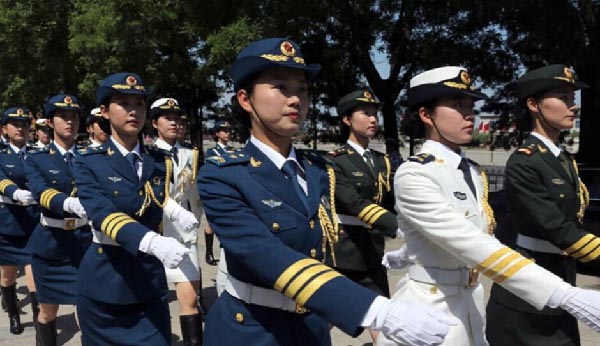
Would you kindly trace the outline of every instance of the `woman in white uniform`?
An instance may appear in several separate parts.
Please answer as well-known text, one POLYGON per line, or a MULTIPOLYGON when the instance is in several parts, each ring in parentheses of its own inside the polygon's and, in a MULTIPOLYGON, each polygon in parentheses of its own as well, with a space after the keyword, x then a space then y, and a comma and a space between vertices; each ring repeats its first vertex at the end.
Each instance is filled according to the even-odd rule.
MULTIPOLYGON (((173 160, 173 181, 170 194, 177 203, 186 209, 191 210, 198 220, 202 220, 203 211, 195 183, 198 166, 199 153, 198 149, 183 146, 177 140, 182 123, 181 112, 177 100, 170 98, 160 98, 151 105, 150 114, 153 126, 157 131, 158 137, 155 143, 155 147, 169 152, 173 160)), ((181 229, 180 225, 164 214, 162 225, 162 234, 176 239, 190 251, 179 264, 176 268, 165 268, 167 281, 175 284, 177 298, 180 305, 180 319, 183 339, 186 346, 196 346, 201 345, 202 333, 202 317, 198 310, 197 303, 200 287, 200 271, 198 262, 197 241, 197 228, 190 231, 181 229)))

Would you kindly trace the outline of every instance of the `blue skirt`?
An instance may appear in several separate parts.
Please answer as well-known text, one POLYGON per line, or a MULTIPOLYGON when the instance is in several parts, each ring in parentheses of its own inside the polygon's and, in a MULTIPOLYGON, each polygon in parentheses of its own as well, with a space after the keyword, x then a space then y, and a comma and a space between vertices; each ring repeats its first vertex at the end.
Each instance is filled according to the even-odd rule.
POLYGON ((5 266, 23 266, 31 263, 31 254, 27 246, 29 236, 11 236, 3 234, 0 234, 0 265, 5 266))
POLYGON ((77 301, 77 310, 79 318, 83 346, 103 346, 107 345, 116 346, 122 345, 171 346, 171 331, 170 316, 168 304, 168 293, 161 296, 145 302, 127 305, 119 305, 100 302, 78 294, 77 301))
POLYGON ((76 304, 78 288, 78 268, 69 261, 57 261, 45 259, 32 254, 32 269, 37 292, 38 299, 40 303, 57 304, 76 304))

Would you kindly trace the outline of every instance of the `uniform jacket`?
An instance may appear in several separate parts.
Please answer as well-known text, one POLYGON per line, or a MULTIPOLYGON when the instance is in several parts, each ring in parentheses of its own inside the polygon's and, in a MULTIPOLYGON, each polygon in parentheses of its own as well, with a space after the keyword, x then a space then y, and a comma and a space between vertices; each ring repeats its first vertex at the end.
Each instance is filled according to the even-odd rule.
POLYGON ((95 300, 115 304, 130 304, 154 298, 167 293, 167 284, 163 265, 155 256, 138 251, 140 241, 147 232, 159 232, 159 226, 162 220, 162 208, 154 202, 164 203, 165 197, 165 188, 168 154, 162 151, 146 148, 142 150, 142 174, 140 179, 111 139, 101 146, 89 148, 76 158, 74 174, 80 200, 95 230, 101 231, 101 236, 113 240, 121 246, 99 244, 94 242, 85 255, 80 265, 80 294, 95 300), (145 204, 146 208, 141 212, 145 204))
POLYGON ((208 221, 217 235, 227 255, 228 272, 238 280, 267 288, 274 288, 351 335, 361 332, 360 322, 376 296, 374 292, 353 283, 322 263, 325 256, 331 256, 327 239, 333 217, 331 207, 331 198, 333 191, 329 183, 334 176, 333 170, 326 171, 325 161, 311 152, 296 151, 299 162, 305 171, 308 191, 308 211, 304 206, 291 183, 266 155, 259 150, 251 141, 244 148, 224 157, 210 157, 200 171, 198 185, 208 221))
MULTIPOLYGON (((66 197, 77 197, 77 191, 73 172, 54 143, 52 143, 47 147, 29 152, 25 169, 30 190, 40 206, 41 213, 46 217, 54 219, 77 218, 77 214, 65 213, 63 207, 66 197)), ((91 234, 88 226, 81 227, 79 231, 47 227, 38 223, 36 229, 32 235, 28 245, 34 255, 48 259, 59 260, 81 258, 85 250, 91 241, 91 234)), ((75 155, 77 155, 77 148, 74 149, 75 155)))
MULTIPOLYGON (((174 164, 173 180, 170 186, 170 193, 172 198, 179 204, 185 208, 191 210, 199 221, 202 221, 203 211, 201 201, 197 190, 195 184, 199 167, 199 153, 198 149, 181 146, 177 144, 178 152, 178 163, 173 162, 174 164)), ((184 243, 195 243, 197 238, 197 230, 190 232, 178 228, 177 224, 172 221, 167 217, 163 217, 162 229, 164 235, 173 237, 184 243)), ((168 151, 172 148, 169 144, 159 139, 155 143, 156 148, 168 151)), ((198 229, 203 228, 201 224, 198 229)))
MULTIPOLYGON (((22 206, 0 202, 0 233, 5 235, 22 237, 30 235, 35 227, 39 222, 39 210, 38 205, 22 206)), ((29 190, 25 172, 25 164, 8 144, 5 144, 2 148, 0 155, 0 193, 6 197, 11 199, 16 189, 29 190)))
POLYGON ((231 154, 233 151, 232 147, 227 146, 226 149, 217 144, 214 147, 207 149, 206 153, 206 157, 219 156, 223 156, 231 154))
MULTIPOLYGON (((570 157, 569 173, 564 169, 559 160, 542 141, 534 136, 529 136, 520 148, 509 158, 506 168, 506 194, 510 203, 508 216, 500 223, 498 236, 514 239, 518 233, 531 237, 548 241, 563 251, 566 255, 535 252, 515 245, 515 249, 527 257, 534 259, 537 263, 570 283, 575 285, 576 271, 576 260, 590 264, 591 268, 600 269, 600 248, 600 239, 581 228, 581 218, 586 205, 585 191, 577 173, 577 168, 570 157), (571 177, 577 177, 574 181, 571 177)), ((562 310, 547 308, 539 312, 522 303, 521 299, 498 287, 493 287, 492 296, 498 301, 522 311, 556 315, 563 314, 562 310)))
POLYGON ((352 216, 363 222, 364 226, 340 224, 340 231, 339 242, 335 245, 336 259, 336 267, 352 270, 365 270, 380 267, 384 249, 384 234, 395 238, 397 225, 394 209, 394 197, 391 179, 391 165, 389 159, 385 154, 372 150, 374 169, 370 168, 363 159, 350 145, 347 144, 329 153, 336 175, 336 207, 338 214, 352 216))

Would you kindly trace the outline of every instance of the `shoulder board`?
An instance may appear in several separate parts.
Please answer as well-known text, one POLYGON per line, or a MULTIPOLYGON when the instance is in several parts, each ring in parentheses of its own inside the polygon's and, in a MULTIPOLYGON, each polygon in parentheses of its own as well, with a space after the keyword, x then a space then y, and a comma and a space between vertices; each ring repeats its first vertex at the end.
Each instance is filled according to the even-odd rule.
POLYGON ((425 164, 436 161, 435 160, 435 156, 431 154, 427 153, 422 153, 414 156, 409 157, 407 160, 412 162, 416 162, 421 164, 425 164))
POLYGON ((42 153, 47 153, 49 152, 49 148, 47 147, 43 147, 45 148, 37 148, 29 150, 27 152, 28 155, 34 155, 42 153))
POLYGON ((349 149, 345 147, 341 147, 339 148, 331 151, 327 154, 333 157, 340 156, 340 155, 349 154, 348 150, 349 149))
POLYGON ((317 163, 326 163, 326 158, 324 157, 328 154, 327 153, 323 151, 314 150, 310 149, 296 149, 296 150, 298 154, 312 162, 317 163))
POLYGON ((250 161, 250 157, 239 150, 237 150, 232 153, 219 156, 213 156, 206 158, 206 162, 214 164, 218 166, 225 166, 237 164, 241 164, 250 161))
POLYGON ((184 142, 182 143, 179 144, 184 148, 191 149, 193 150, 194 149, 198 149, 198 147, 193 145, 192 144, 187 142, 184 142))
POLYGON ((108 149, 106 146, 102 145, 101 146, 91 147, 86 148, 84 151, 80 151, 80 154, 83 155, 88 155, 95 154, 106 153, 108 149))
POLYGON ((531 155, 539 150, 538 146, 534 144, 529 144, 529 145, 521 147, 517 150, 517 153, 522 154, 529 156, 531 156, 531 155))
POLYGON ((151 145, 145 145, 144 147, 148 152, 149 154, 154 155, 163 156, 165 155, 170 156, 171 154, 170 152, 157 146, 153 144, 151 145))

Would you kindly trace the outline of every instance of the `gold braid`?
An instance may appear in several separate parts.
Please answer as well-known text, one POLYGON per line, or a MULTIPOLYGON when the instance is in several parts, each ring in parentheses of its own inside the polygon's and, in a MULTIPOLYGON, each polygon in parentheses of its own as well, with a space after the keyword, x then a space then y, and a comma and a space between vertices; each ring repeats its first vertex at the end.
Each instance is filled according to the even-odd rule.
POLYGON ((193 181, 195 181, 197 176, 198 171, 199 157, 199 150, 196 148, 195 147, 192 151, 192 156, 193 160, 192 165, 192 177, 193 181))
POLYGON ((580 208, 577 214, 578 219, 580 223, 583 222, 585 211, 589 205, 590 199, 589 191, 586 186, 579 177, 579 173, 577 163, 573 158, 573 163, 577 176, 579 183, 579 190, 578 194, 580 201, 580 208))
POLYGON ((497 225, 494 215, 493 209, 491 207, 488 201, 489 190, 488 179, 486 173, 480 169, 480 174, 483 186, 483 194, 482 203, 484 211, 488 219, 488 232, 490 235, 493 234, 497 225))
POLYGON ((154 194, 151 184, 148 180, 144 185, 145 197, 143 204, 136 214, 138 216, 142 216, 145 211, 150 205, 152 201, 158 206, 162 209, 170 196, 170 182, 173 170, 173 163, 169 156, 165 156, 165 164, 166 168, 164 193, 165 197, 161 204, 154 194))
POLYGON ((322 243, 323 261, 325 261, 327 246, 328 243, 331 254, 333 265, 336 266, 336 260, 334 246, 339 241, 339 227, 337 221, 337 215, 335 205, 335 188, 336 182, 334 169, 328 164, 326 168, 329 180, 330 203, 330 209, 333 220, 333 223, 322 202, 319 206, 318 214, 323 236, 322 237, 322 243))

